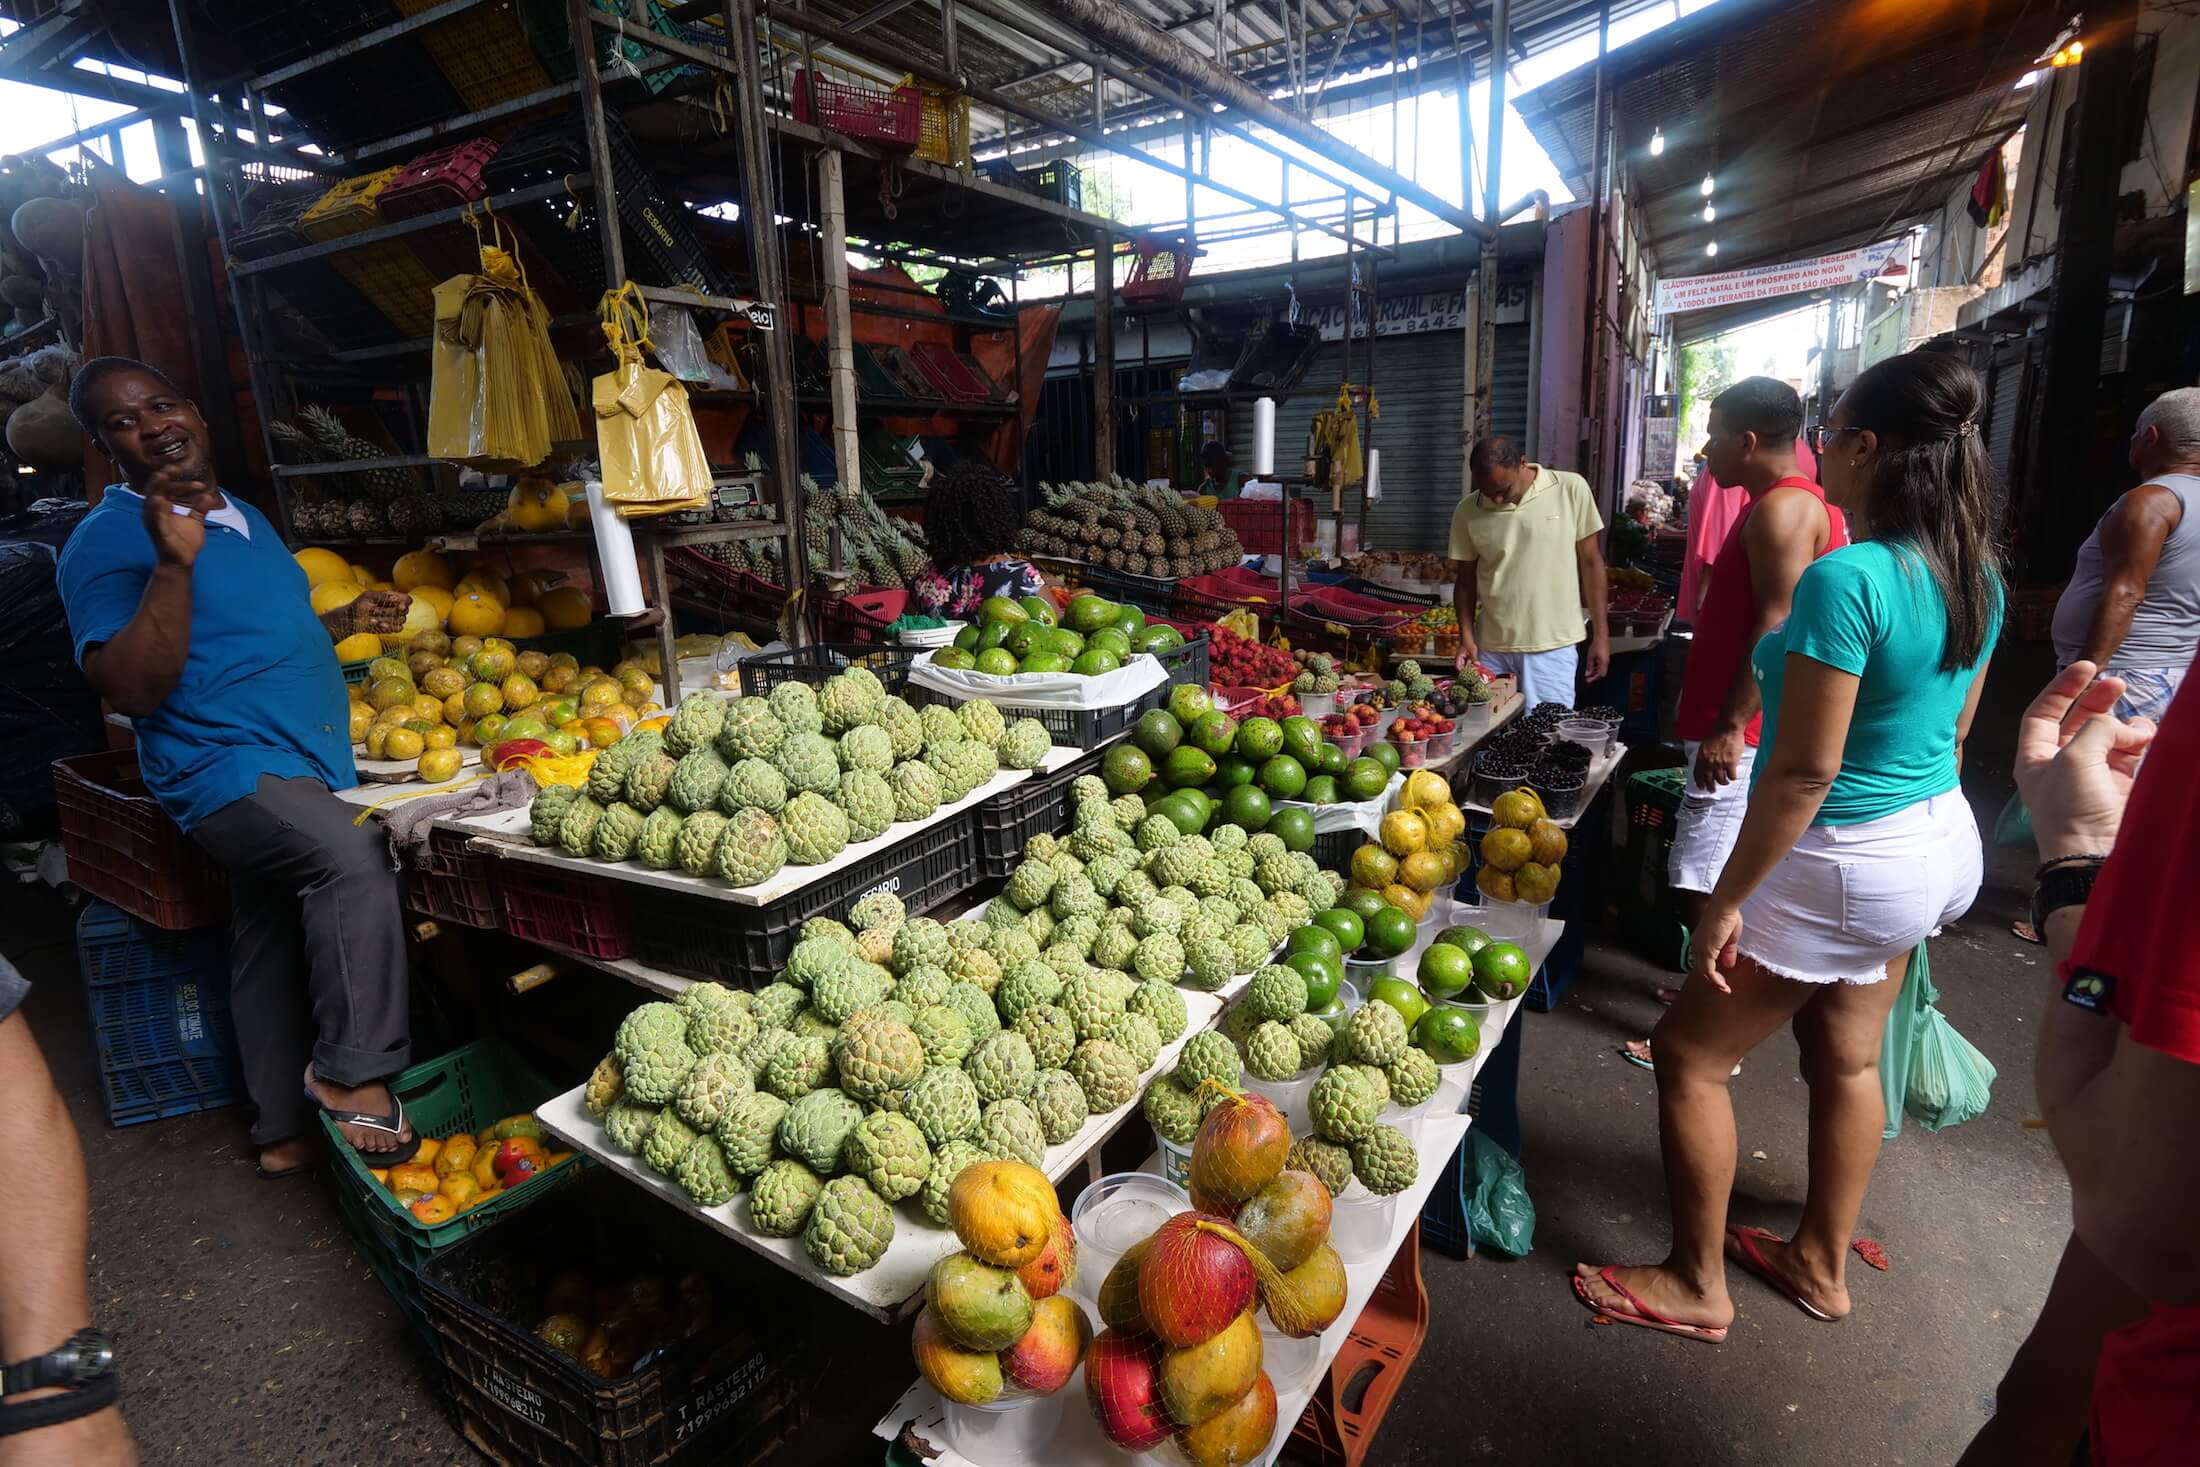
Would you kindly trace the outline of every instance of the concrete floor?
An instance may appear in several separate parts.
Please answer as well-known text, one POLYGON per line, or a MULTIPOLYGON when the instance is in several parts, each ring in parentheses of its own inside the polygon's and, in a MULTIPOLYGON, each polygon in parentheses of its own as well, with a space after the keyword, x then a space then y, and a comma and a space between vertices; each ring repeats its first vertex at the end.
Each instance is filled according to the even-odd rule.
MULTIPOLYGON (((1584 976, 1554 1014, 1527 1017, 1521 1086, 1526 1170, 1538 1214, 1534 1253, 1522 1260, 1423 1258, 1433 1322, 1419 1359, 1364 1460, 1370 1463, 1744 1463, 1802 1467, 1949 1463, 1986 1415, 1993 1383, 2033 1319, 2067 1230, 2067 1192, 2044 1133, 2022 1126, 2031 1109, 2031 1035, 2046 974, 2038 952, 2008 936, 2030 869, 2022 854, 1996 853, 1978 906, 1932 947, 1943 1010, 2000 1068, 1992 1109, 1978 1122, 1935 1136, 1910 1126, 1884 1152, 1859 1230, 1885 1246, 1892 1271, 1853 1270, 1856 1314, 1838 1327, 1814 1323, 1743 1275, 1733 1283, 1741 1313, 1729 1342, 1717 1349, 1591 1322, 1565 1284, 1571 1262, 1654 1259, 1666 1243, 1652 1076, 1618 1060, 1613 1046, 1656 1022, 1651 969, 1606 942, 1592 941, 1584 976)), ((104 1119, 75 976, 69 912, 49 894, 10 897, 6 950, 38 985, 28 1010, 83 1135, 93 1186, 92 1296, 102 1324, 120 1338, 126 1406, 147 1462, 325 1464, 478 1462, 442 1416, 435 1380, 407 1346, 402 1317, 348 1242, 326 1181, 258 1182, 239 1110, 115 1130, 104 1119)), ((832 1317, 819 1409, 777 1460, 813 1465, 879 1461, 867 1429, 908 1379, 906 1332, 867 1325, 851 1313, 832 1317)), ((1784 1035, 1753 1056, 1735 1086, 1742 1154, 1734 1216, 1782 1229, 1797 1215, 1804 1187, 1804 1097, 1784 1035)), ((2038 679, 2023 661, 1994 679, 1967 778, 1985 830, 2007 791, 2007 752, 1992 747, 2038 679)))

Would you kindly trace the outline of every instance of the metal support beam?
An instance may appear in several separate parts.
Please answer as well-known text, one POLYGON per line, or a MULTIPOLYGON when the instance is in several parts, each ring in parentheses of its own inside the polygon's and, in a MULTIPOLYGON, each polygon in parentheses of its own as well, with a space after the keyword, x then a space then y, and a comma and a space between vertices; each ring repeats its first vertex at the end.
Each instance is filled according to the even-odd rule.
MULTIPOLYGON (((247 466, 233 401, 231 373, 223 343, 218 301, 208 259, 205 204, 196 189, 185 185, 170 192, 167 201, 188 329, 202 400, 222 403, 209 423, 217 465, 234 483, 245 480, 247 466)), ((154 120, 156 152, 164 171, 190 167, 190 147, 179 117, 172 114, 154 120)), ((119 172, 120 146, 117 138, 116 161, 119 172)))
POLYGON ((1093 415, 1095 436, 1094 477, 1105 481, 1115 470, 1114 395, 1114 295, 1112 240, 1104 234, 1094 235, 1093 373, 1093 415))
POLYGON ((859 31, 890 17, 908 7, 915 0, 883 0, 877 4, 846 22, 846 28, 852 31, 859 31))
POLYGON ((1494 239, 1494 228, 1400 173, 1344 143, 1305 118, 1271 101, 1265 93, 1169 36, 1104 0, 1030 0, 1031 5, 1108 47, 1136 56, 1171 80, 1183 83, 1396 195, 1411 200, 1436 217, 1480 238, 1494 239))
POLYGON ((261 93, 282 83, 375 48, 385 43, 478 7, 488 0, 444 0, 437 5, 295 62, 254 77, 243 86, 247 92, 261 93))
MULTIPOLYGON (((855 504, 860 493, 861 458, 858 443, 857 398, 851 319, 844 184, 845 158, 839 151, 828 149, 819 154, 816 162, 823 233, 824 301, 832 415, 832 441, 840 500, 845 504, 855 504)), ((837 584, 844 573, 838 515, 834 519, 830 580, 837 584)))

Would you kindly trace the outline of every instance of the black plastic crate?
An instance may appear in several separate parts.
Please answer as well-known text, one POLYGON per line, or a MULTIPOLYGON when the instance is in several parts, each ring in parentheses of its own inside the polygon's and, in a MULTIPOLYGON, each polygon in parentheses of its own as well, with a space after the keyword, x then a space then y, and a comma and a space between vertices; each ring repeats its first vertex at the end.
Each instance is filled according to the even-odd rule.
POLYGON ((1026 847, 1037 834, 1060 834, 1070 828, 1070 784, 1079 776, 1099 773, 1106 750, 1093 747, 1086 755, 1051 773, 1037 774, 974 809, 981 874, 987 878, 1007 877, 1020 862, 1026 847))
POLYGON ((802 1418, 810 1356, 804 1314, 791 1284, 676 1209, 639 1203, 625 1182, 598 1175, 515 1218, 488 1237, 469 1239, 436 1255, 421 1268, 421 1297, 443 1361, 445 1397, 464 1436, 496 1461, 567 1467, 651 1467, 680 1462, 735 1467, 763 1458, 802 1418), (643 1355, 632 1372, 611 1379, 597 1374, 535 1335, 553 1279, 569 1270, 628 1299, 707 1297, 708 1321, 698 1332, 643 1355))
POLYGON ((1081 170, 1067 160, 1057 158, 1035 169, 1021 170, 1022 186, 1031 192, 1072 209, 1082 209, 1081 170))
POLYGON ((407 872, 404 889, 407 906, 431 918, 481 928, 503 927, 503 901, 493 870, 496 858, 470 849, 470 837, 449 830, 430 830, 423 864, 407 872))
POLYGON ((766 695, 782 682, 796 681, 819 685, 852 666, 865 666, 879 678, 888 694, 900 694, 907 688, 909 670, 918 654, 916 649, 876 644, 816 643, 786 652, 747 658, 739 664, 743 695, 752 696, 766 695))
POLYGON ((882 888, 899 896, 911 914, 923 914, 970 887, 979 877, 975 812, 965 811, 915 833, 805 889, 762 908, 735 905, 724 900, 636 885, 631 918, 637 960, 682 976, 746 987, 760 986, 775 979, 806 920, 819 915, 841 917, 862 897, 882 888))

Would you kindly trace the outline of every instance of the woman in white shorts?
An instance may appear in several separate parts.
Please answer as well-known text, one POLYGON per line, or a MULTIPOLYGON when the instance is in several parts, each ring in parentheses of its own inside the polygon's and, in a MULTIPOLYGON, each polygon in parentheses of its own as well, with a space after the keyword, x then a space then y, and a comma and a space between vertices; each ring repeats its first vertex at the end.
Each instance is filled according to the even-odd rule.
POLYGON ((1990 472, 1978 431, 1984 391, 1975 372, 1952 357, 1918 351, 1876 364, 1845 392, 1817 444, 1827 498, 1847 510, 1856 543, 1818 559, 1799 578, 1788 620, 1761 639, 1750 658, 1765 710, 1762 742, 1741 832, 1695 931, 1689 983, 1654 1035, 1663 1153, 1674 1238, 1667 1259, 1653 1266, 1577 1266, 1572 1286, 1583 1304, 1612 1318, 1697 1340, 1723 1341, 1734 1312, 1724 1265, 1729 1256, 1814 1318, 1836 1321, 1850 1310, 1844 1264, 1880 1142, 1884 1111, 1877 1061, 1885 1025, 1915 944, 1968 909, 1981 884, 1981 840, 1959 784, 1960 754, 2002 618, 1990 472), (1738 1143, 1727 1079, 1742 1057, 1791 1019, 1810 1093, 1810 1182, 1802 1217, 1791 1238, 1726 1223, 1738 1143))

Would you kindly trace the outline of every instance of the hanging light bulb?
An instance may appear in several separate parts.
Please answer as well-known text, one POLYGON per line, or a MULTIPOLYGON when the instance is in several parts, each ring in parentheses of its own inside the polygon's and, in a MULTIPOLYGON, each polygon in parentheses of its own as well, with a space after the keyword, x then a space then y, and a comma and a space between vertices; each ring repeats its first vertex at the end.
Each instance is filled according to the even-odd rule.
POLYGON ((1707 243, 1705 254, 1711 257, 1716 257, 1719 251, 1719 247, 1717 242, 1714 240, 1707 243))
POLYGON ((1649 143, 1648 150, 1652 157, 1661 156, 1665 148, 1665 142, 1663 138, 1661 129, 1654 128, 1653 136, 1649 143))
POLYGON ((1707 172, 1700 185, 1700 193, 1707 198, 1714 194, 1715 184, 1712 175, 1707 172))
POLYGON ((1702 214, 1703 221, 1707 223, 1715 222, 1716 216, 1716 208, 1711 204, 1707 203, 1704 207, 1702 214))

